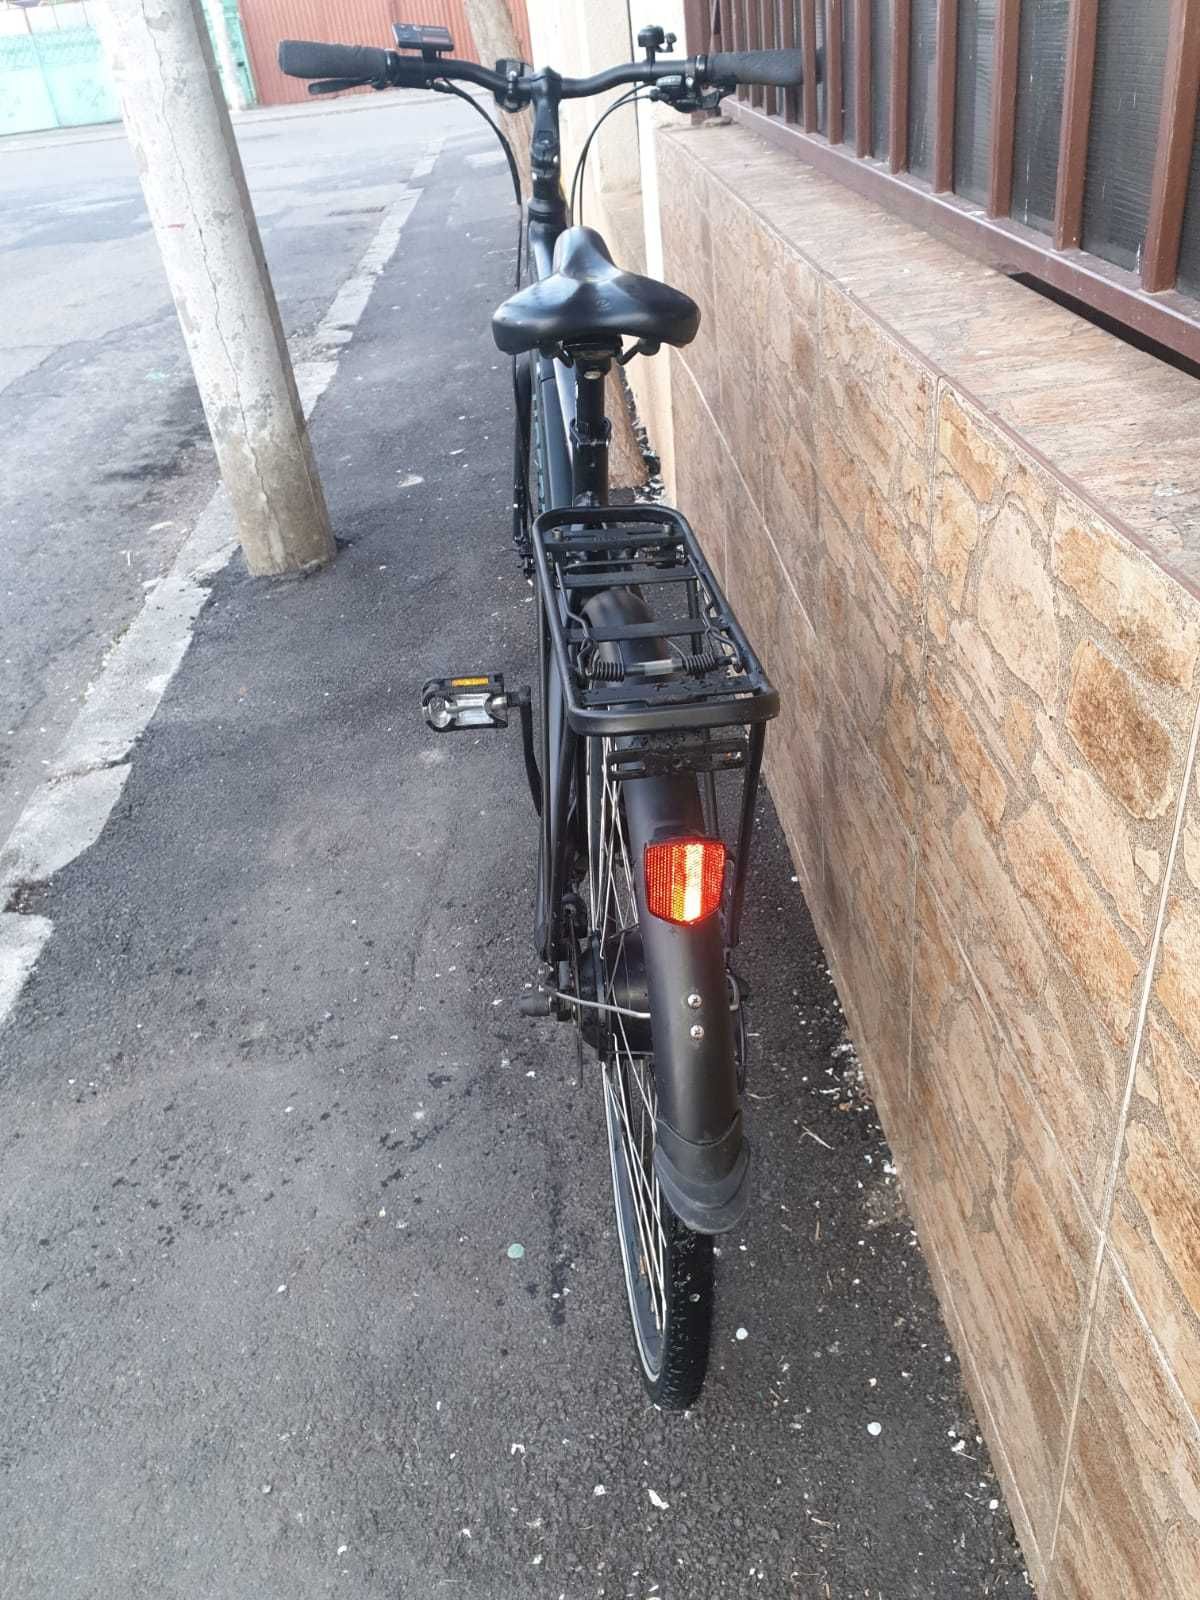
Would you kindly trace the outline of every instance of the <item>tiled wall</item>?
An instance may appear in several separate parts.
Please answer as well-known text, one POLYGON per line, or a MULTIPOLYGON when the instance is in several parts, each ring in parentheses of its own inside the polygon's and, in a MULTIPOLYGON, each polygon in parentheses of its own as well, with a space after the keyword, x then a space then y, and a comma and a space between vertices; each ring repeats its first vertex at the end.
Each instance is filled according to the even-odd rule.
POLYGON ((1200 1592, 1200 801, 1195 764, 1200 648, 1200 386, 859 200, 738 128, 719 126, 659 138, 659 176, 666 275, 698 299, 705 319, 698 342, 671 357, 676 489, 785 698, 768 746, 771 789, 892 1144, 1040 1592, 1057 1600, 1193 1600, 1200 1592))

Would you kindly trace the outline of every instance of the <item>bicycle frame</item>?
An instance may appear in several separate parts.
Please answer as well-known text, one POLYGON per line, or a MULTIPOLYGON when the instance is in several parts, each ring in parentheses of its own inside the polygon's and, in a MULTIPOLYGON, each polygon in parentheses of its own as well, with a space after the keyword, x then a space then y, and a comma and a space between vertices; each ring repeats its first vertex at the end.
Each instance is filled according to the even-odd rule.
MULTIPOLYGON (((608 503, 609 422, 605 414, 605 380, 621 350, 613 346, 571 346, 567 360, 535 350, 518 369, 518 455, 532 441, 541 489, 538 524, 530 531, 535 583, 540 691, 540 825, 536 943, 554 990, 577 988, 579 948, 576 914, 585 909, 574 893, 576 862, 587 856, 587 759, 604 736, 606 764, 628 753, 644 763, 621 784, 640 911, 637 971, 644 984, 634 1008, 651 1016, 657 1107, 655 1173, 671 1210, 692 1230, 714 1234, 733 1226, 746 1209, 749 1150, 742 1131, 734 1018, 738 991, 727 970, 728 950, 736 945, 767 721, 779 703, 684 520, 668 508, 612 508, 608 503), (558 548, 614 522, 655 521, 676 521, 693 572, 746 666, 743 692, 726 703, 627 706, 610 714, 580 710, 563 650, 563 629, 578 617, 547 571, 547 538, 558 548), (656 765, 644 755, 643 733, 668 741, 682 730, 719 731, 734 722, 748 726, 734 874, 727 913, 684 926, 646 912, 640 853, 653 839, 713 833, 716 825, 713 765, 656 765)), ((529 269, 537 280, 553 273, 556 244, 570 222, 562 187, 558 119, 561 79, 548 70, 533 79, 532 195, 525 224, 529 269)), ((647 576, 608 584, 603 574, 579 577, 588 589, 583 609, 615 628, 617 661, 658 660, 671 648, 664 634, 702 635, 714 615, 689 610, 684 618, 656 617, 641 588, 657 580, 647 576)), ((567 999, 553 1013, 564 1019, 578 1015, 567 999)))
MULTIPOLYGON (((602 356, 590 366, 578 360, 573 371, 553 356, 534 353, 517 385, 518 404, 530 408, 536 390, 537 454, 544 477, 543 511, 607 504, 610 426, 604 404, 609 358, 602 356)), ((550 623, 543 610, 543 586, 538 583, 539 676, 542 708, 539 900, 536 921, 536 947, 553 972, 564 954, 564 929, 556 924, 571 844, 568 825, 572 773, 581 770, 580 737, 566 719, 560 670, 550 646, 550 623)), ((552 272, 555 244, 570 221, 561 183, 561 155, 558 114, 564 81, 549 68, 536 76, 533 94, 532 191, 527 220, 528 257, 536 279, 552 272)), ((737 944, 765 734, 763 723, 751 727, 727 933, 730 948, 737 944)), ((532 430, 525 424, 521 434, 528 442, 532 430)))
MULTIPOLYGON (((542 509, 605 503, 608 495, 608 426, 604 412, 605 380, 579 380, 560 359, 534 352, 529 359, 529 381, 524 399, 537 419, 537 456, 545 482, 542 509), (578 448, 577 392, 585 394, 582 419, 586 433, 585 448, 578 448), (538 404, 531 406, 535 388, 538 404)), ((562 957, 563 929, 557 925, 569 845, 568 818, 572 774, 580 760, 579 739, 568 725, 539 587, 537 591, 539 674, 541 689, 541 843, 536 935, 540 955, 554 971, 562 957)), ((531 150, 532 193, 527 212, 526 242, 533 277, 540 279, 551 274, 555 244, 570 221, 562 185, 559 122, 562 80, 550 70, 539 74, 533 97, 534 123, 531 150)), ((533 437, 528 423, 521 429, 526 440, 533 437)))

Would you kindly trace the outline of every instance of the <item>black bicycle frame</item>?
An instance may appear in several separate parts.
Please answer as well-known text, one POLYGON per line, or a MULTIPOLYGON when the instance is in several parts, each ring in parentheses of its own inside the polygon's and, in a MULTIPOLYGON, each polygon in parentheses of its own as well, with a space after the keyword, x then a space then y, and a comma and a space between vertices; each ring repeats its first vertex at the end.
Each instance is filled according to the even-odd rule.
MULTIPOLYGON (((536 454, 542 476, 542 509, 606 503, 608 495, 608 446, 612 428, 605 415, 606 376, 611 360, 579 361, 571 368, 555 357, 535 352, 531 356, 531 391, 536 389, 536 454)), ((558 919, 567 864, 569 813, 573 774, 580 763, 579 740, 567 722, 539 585, 538 592, 539 676, 542 690, 541 749, 542 805, 537 941, 540 954, 554 971, 563 955, 563 930, 558 919)), ((570 220, 562 184, 559 121, 562 79, 549 68, 538 75, 533 92, 534 127, 531 148, 532 195, 528 205, 527 246, 532 278, 540 279, 552 273, 554 248, 570 220)))
MULTIPOLYGON (((605 413, 606 380, 617 350, 572 351, 572 366, 550 354, 531 354, 529 379, 518 377, 517 404, 530 406, 536 389, 538 434, 536 454, 542 475, 542 510, 606 505, 611 427, 605 413)), ((559 663, 554 660, 542 583, 536 584, 542 708, 539 902, 536 921, 538 951, 554 971, 565 952, 565 929, 558 920, 572 839, 569 833, 572 775, 581 778, 580 737, 567 719, 559 663)), ((536 280, 552 273, 555 244, 570 221, 562 187, 559 112, 564 80, 548 68, 533 80, 532 194, 528 209, 528 258, 536 280)), ((765 732, 763 722, 751 726, 728 928, 729 946, 737 944, 765 732)), ((531 429, 523 423, 518 438, 531 439, 531 429)), ((777 696, 763 715, 775 715, 777 696)))
MULTIPOLYGON (((723 1004, 727 992, 726 945, 736 941, 766 724, 760 721, 750 728, 733 892, 725 935, 711 922, 687 929, 647 914, 641 877, 637 875, 642 962, 651 1014, 658 1104, 655 1169, 670 1207, 690 1228, 718 1233, 734 1226, 747 1208, 749 1149, 743 1135, 735 1056, 733 1012, 723 1004), (702 1027, 689 1007, 701 994, 710 998, 702 1027)), ((573 728, 547 607, 555 604, 564 618, 566 601, 547 585, 540 563, 536 580, 541 717, 541 824, 536 931, 539 952, 560 985, 569 988, 577 935, 572 926, 570 885, 575 856, 585 853, 583 736, 573 728)), ((537 351, 529 356, 530 383, 517 382, 518 403, 534 397, 535 456, 541 479, 540 512, 578 510, 581 529, 607 505, 610 425, 605 414, 605 380, 620 349, 572 349, 568 361, 537 351)), ((556 243, 570 221, 562 186, 558 116, 563 80, 549 70, 538 75, 533 88, 532 190, 527 227, 529 271, 538 280, 551 274, 556 243)), ((639 777, 624 787, 631 842, 647 841, 663 827, 676 834, 706 831, 698 784, 677 778, 639 777)), ((592 605, 608 592, 623 619, 629 590, 592 590, 592 605)), ((533 431, 522 419, 518 437, 530 441, 533 431)), ((559 537, 571 538, 569 522, 559 537)))

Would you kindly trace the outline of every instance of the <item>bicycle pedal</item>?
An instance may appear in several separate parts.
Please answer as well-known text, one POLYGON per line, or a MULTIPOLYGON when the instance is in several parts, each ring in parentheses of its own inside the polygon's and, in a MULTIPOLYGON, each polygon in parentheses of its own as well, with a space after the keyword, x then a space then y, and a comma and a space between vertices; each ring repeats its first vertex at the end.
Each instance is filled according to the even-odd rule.
POLYGON ((421 706, 426 724, 435 731, 442 732, 470 729, 507 728, 510 699, 504 689, 503 674, 476 674, 429 680, 422 689, 421 706))

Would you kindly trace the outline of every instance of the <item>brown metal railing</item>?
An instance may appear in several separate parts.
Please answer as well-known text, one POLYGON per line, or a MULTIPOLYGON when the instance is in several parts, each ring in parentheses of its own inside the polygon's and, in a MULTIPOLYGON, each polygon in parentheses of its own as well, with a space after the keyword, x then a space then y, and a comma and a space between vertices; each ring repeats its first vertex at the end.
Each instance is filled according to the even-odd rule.
POLYGON ((946 233, 1003 270, 1025 274, 1194 361, 1200 361, 1200 150, 1196 150, 1200 96, 1200 0, 1160 0, 1103 14, 1110 0, 883 0, 686 0, 688 52, 800 47, 806 66, 804 89, 786 94, 758 87, 740 90, 732 108, 739 120, 848 186, 932 231, 946 233), (1028 153, 1019 170, 1023 193, 1043 179, 1054 215, 1023 220, 1014 207, 1019 99, 1036 87, 1021 51, 1029 46, 1030 27, 1063 26, 1061 109, 1040 143, 1041 173, 1028 153), (1140 116, 1136 82, 1128 93, 1120 76, 1127 60, 1132 72, 1150 72, 1161 89, 1156 130, 1139 125, 1145 158, 1139 167, 1112 129, 1113 117, 1140 116), (960 102, 970 122, 988 94, 987 115, 978 118, 988 153, 983 182, 956 181, 960 102), (1115 162, 1125 198, 1096 203, 1124 207, 1109 240, 1088 210, 1115 162), (912 171, 914 77, 917 71, 930 125, 922 172, 912 171), (963 28, 971 25, 970 49, 991 34, 987 59, 963 65, 963 28), (1103 83, 1098 45, 1105 24, 1109 29, 1103 83), (914 57, 918 13, 925 59, 914 57))

